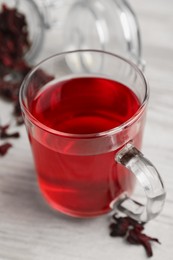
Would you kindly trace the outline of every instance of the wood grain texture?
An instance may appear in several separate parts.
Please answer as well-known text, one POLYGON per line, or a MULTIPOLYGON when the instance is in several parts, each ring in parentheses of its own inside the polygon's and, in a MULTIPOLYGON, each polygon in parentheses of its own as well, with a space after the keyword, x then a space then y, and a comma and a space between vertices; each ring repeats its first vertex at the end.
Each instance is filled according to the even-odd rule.
MULTIPOLYGON (((107 259, 112 260, 118 259, 125 260, 142 260, 147 258, 142 247, 134 246, 127 246, 123 240, 110 238, 108 228, 109 220, 109 216, 104 216, 92 219, 75 219, 65 216, 50 209, 43 200, 39 191, 35 175, 32 157, 24 126, 20 127, 21 139, 13 141, 13 148, 9 151, 8 155, 0 159, 0 260, 99 260, 103 260, 107 259)), ((146 61, 146 69, 145 73, 150 85, 150 99, 146 127, 143 144, 143 151, 157 167, 164 179, 167 192, 167 197, 165 206, 161 215, 147 225, 146 232, 160 239, 162 245, 154 244, 153 247, 154 253, 153 260, 172 260, 173 250, 173 140, 173 0, 129 0, 132 6, 137 15, 140 25, 142 37, 143 51, 143 56, 146 61)), ((11 106, 0 100, 0 118, 3 123, 6 123, 10 117, 11 106)))

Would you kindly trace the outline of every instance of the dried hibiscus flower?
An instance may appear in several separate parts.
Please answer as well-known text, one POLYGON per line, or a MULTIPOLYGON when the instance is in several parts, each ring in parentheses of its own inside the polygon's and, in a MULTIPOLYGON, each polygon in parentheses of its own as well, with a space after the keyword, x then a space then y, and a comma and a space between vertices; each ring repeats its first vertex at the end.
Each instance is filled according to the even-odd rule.
MULTIPOLYGON (((8 132, 10 125, 8 124, 3 126, 0 125, 0 139, 15 138, 21 137, 19 136, 21 135, 17 132, 9 133, 8 132)), ((8 143, 5 143, 1 145, 0 146, 0 156, 4 156, 12 146, 12 144, 7 142, 8 143)))
POLYGON ((12 138, 16 138, 20 137, 20 134, 18 132, 10 133, 7 132, 9 128, 10 125, 8 124, 9 125, 1 126, 0 127, 0 137, 1 139, 12 138))
MULTIPOLYGON (((21 58, 23 60, 24 55, 28 50, 29 49, 31 44, 30 43, 28 35, 29 35, 28 30, 27 22, 25 16, 21 13, 15 8, 10 8, 5 5, 7 4, 2 4, 2 9, 0 13, 0 40, 1 44, 0 51, 0 63, 9 68, 15 68, 21 70, 21 67, 19 66, 21 58)), ((23 71, 23 67, 22 65, 22 69, 23 71)))
MULTIPOLYGON (((18 96, 20 87, 22 82, 24 78, 31 68, 27 63, 24 58, 25 54, 31 46, 29 39, 29 34, 27 22, 25 16, 21 13, 15 8, 10 8, 5 5, 7 4, 2 4, 1 8, 0 17, 0 96, 4 98, 9 101, 14 103, 14 114, 16 117, 16 106, 18 106, 18 96)), ((20 109, 18 109, 17 118, 18 122, 21 117, 20 109)))
POLYGON ((160 243, 158 239, 157 238, 153 238, 143 233, 136 228, 131 229, 133 230, 129 230, 128 234, 126 238, 126 239, 130 244, 143 245, 146 251, 148 257, 151 257, 153 254, 151 246, 151 243, 149 242, 153 241, 159 243, 160 243))
POLYGON ((117 217, 117 215, 115 213, 112 217, 112 222, 110 225, 110 236, 115 237, 124 237, 127 242, 131 244, 140 245, 142 245, 145 249, 147 256, 150 257, 153 255, 151 244, 152 241, 159 243, 160 243, 158 239, 157 238, 153 238, 141 232, 145 229, 144 228, 145 223, 141 222, 139 222, 129 217, 117 217))
POLYGON ((6 144, 0 145, 0 156, 4 156, 7 152, 9 149, 10 148, 12 147, 12 144, 8 143, 4 143, 6 144))

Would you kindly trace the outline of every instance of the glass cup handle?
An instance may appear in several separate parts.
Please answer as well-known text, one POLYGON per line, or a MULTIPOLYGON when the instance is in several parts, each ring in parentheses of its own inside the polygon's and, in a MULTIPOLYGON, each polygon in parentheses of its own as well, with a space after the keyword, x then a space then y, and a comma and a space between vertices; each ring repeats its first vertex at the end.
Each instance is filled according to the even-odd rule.
POLYGON ((132 172, 136 177, 138 181, 143 188, 145 192, 147 200, 146 205, 142 205, 142 204, 128 197, 126 194, 113 204, 113 207, 133 218, 139 221, 143 221, 145 222, 155 217, 159 214, 163 207, 165 200, 166 193, 165 192, 163 183, 161 178, 157 170, 149 160, 145 158, 141 152, 130 143, 128 143, 122 148, 116 156, 115 160, 124 166, 132 172))

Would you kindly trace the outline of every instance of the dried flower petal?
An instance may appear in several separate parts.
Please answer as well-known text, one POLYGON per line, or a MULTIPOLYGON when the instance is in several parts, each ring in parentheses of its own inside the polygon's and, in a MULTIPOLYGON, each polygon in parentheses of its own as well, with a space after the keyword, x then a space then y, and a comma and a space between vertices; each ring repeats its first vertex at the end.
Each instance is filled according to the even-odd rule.
POLYGON ((129 223, 128 218, 124 218, 120 217, 118 218, 114 216, 114 220, 115 222, 110 225, 110 229, 111 229, 110 235, 114 237, 119 236, 125 236, 129 228, 129 223))
POLYGON ((160 243, 158 239, 157 238, 153 238, 141 232, 145 229, 144 228, 145 223, 141 222, 139 222, 127 216, 125 217, 118 217, 115 213, 112 217, 112 222, 109 227, 111 231, 110 234, 110 236, 114 237, 121 236, 119 237, 124 237, 128 243, 138 245, 142 245, 145 249, 148 257, 151 257, 153 254, 151 246, 151 241, 153 241, 159 243, 160 243))
POLYGON ((139 245, 143 245, 146 251, 148 257, 151 257, 153 254, 151 246, 151 243, 149 242, 153 241, 159 243, 160 243, 158 239, 154 238, 151 237, 146 235, 146 234, 141 233, 140 231, 136 229, 131 229, 133 230, 130 230, 126 239, 129 243, 139 245))
POLYGON ((4 143, 6 144, 0 145, 0 156, 4 156, 7 152, 9 149, 10 148, 12 147, 12 144, 8 143, 4 143))
POLYGON ((6 126, 0 126, 0 136, 2 139, 11 138, 19 138, 20 136, 21 135, 17 132, 11 133, 12 134, 8 133, 7 132, 8 128, 9 130, 9 125, 4 125, 6 126))

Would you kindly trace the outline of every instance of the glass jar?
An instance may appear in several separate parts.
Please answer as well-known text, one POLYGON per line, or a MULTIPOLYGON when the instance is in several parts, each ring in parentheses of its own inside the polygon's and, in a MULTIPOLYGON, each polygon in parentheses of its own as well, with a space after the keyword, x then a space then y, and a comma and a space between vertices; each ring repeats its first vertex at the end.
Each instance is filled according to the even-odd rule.
POLYGON ((134 61, 138 65, 142 65, 141 50, 141 40, 138 22, 135 14, 129 4, 126 0, 45 0, 0 0, 1 5, 3 3, 10 7, 15 7, 26 16, 29 29, 29 34, 32 45, 26 54, 26 58, 28 62, 33 62, 39 54, 42 58, 60 51, 80 49, 96 49, 113 52, 134 61))

